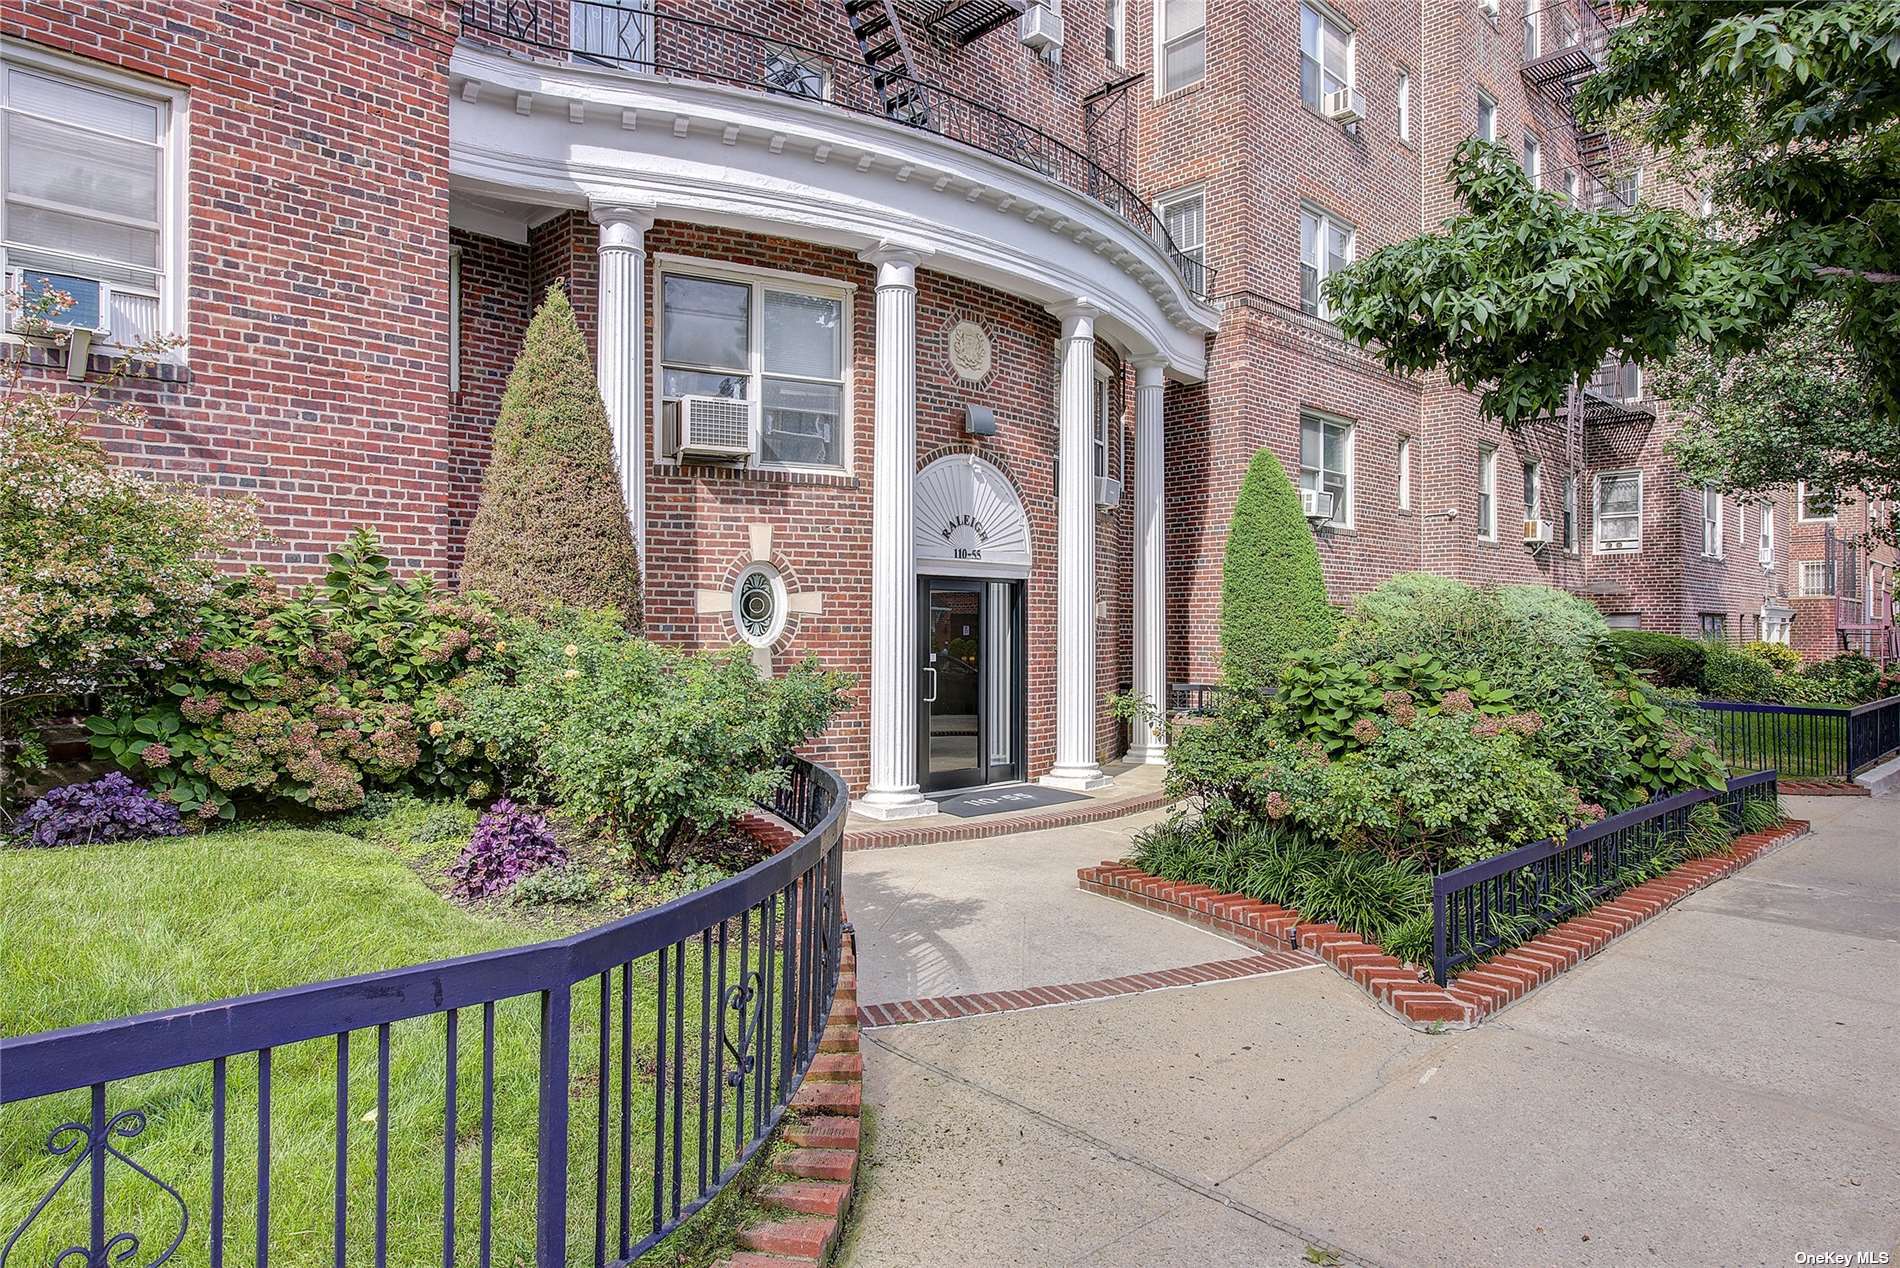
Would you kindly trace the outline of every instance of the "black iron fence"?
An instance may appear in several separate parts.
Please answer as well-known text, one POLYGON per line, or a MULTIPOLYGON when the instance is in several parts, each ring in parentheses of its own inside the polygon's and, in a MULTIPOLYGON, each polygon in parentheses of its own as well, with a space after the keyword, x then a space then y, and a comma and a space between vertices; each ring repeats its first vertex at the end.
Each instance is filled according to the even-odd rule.
POLYGON ((1775 768, 1787 779, 1847 780, 1900 750, 1900 696, 1856 706, 1803 706, 1727 701, 1700 701, 1698 723, 1707 731, 1731 769, 1775 768))
POLYGON ((9 1108, 3 1150, 9 1187, 0 1191, 0 1264, 194 1263, 267 1265, 270 1256, 453 1266, 456 1262, 620 1265, 638 1257, 706 1205, 770 1136, 816 1055, 840 973, 844 785, 832 771, 795 758, 768 808, 804 834, 796 843, 735 876, 646 912, 555 941, 0 1041, 0 1105, 9 1108), (407 1166, 427 1170, 426 1200, 391 1211, 391 1180, 407 1166), (373 1109, 363 1114, 365 1076, 353 1098, 351 1066, 367 1048, 374 1071, 373 1109), (302 1220, 272 1221, 284 1198, 302 1199, 302 1220), (403 1089, 428 1088, 427 1098, 392 1095, 392 1068, 403 1069, 403 1089), (321 1224, 311 1220, 310 1193, 328 1192, 321 1224), (20 1192, 44 1194, 27 1210, 7 1205, 20 1192))
POLYGON ((1153 208, 1107 168, 1038 127, 957 91, 883 67, 874 72, 856 53, 811 47, 643 6, 572 0, 462 0, 460 22, 464 34, 525 55, 556 61, 621 69, 630 73, 686 78, 818 102, 846 111, 874 115, 1002 157, 1105 206, 1158 245, 1191 291, 1204 298, 1211 294, 1214 279, 1200 252, 1179 247, 1153 208))
MULTIPOLYGON (((1170 684, 1168 711, 1172 716, 1206 717, 1213 716, 1234 705, 1246 701, 1249 693, 1242 689, 1214 683, 1179 682, 1170 684)), ((1252 693, 1254 699, 1263 703, 1272 699, 1275 690, 1268 686, 1252 693)))
POLYGON ((1472 964, 1594 906, 1624 886, 1628 865, 1651 857, 1687 832, 1689 816, 1696 806, 1713 801, 1721 808, 1731 830, 1739 830, 1744 801, 1778 797, 1777 771, 1767 770, 1729 780, 1725 791, 1697 790, 1676 794, 1580 828, 1560 839, 1548 838, 1489 859, 1438 874, 1433 879, 1433 977, 1442 986, 1458 968, 1472 964))

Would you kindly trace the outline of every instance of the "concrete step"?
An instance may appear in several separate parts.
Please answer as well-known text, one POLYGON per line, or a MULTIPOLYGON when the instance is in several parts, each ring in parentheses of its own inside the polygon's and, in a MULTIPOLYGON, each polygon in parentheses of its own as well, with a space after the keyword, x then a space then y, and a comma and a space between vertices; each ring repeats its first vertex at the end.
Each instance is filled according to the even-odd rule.
POLYGON ((1886 796, 1900 792, 1900 756, 1864 771, 1854 781, 1867 789, 1874 796, 1886 796))

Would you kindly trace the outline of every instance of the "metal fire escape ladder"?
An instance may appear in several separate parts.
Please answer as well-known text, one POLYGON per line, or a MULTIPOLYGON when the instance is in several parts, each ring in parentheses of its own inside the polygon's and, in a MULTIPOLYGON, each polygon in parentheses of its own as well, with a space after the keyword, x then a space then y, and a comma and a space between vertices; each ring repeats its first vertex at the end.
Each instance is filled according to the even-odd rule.
POLYGON ((893 0, 844 0, 844 11, 871 77, 872 85, 889 119, 915 127, 928 128, 932 125, 930 105, 917 74, 908 43, 893 0))

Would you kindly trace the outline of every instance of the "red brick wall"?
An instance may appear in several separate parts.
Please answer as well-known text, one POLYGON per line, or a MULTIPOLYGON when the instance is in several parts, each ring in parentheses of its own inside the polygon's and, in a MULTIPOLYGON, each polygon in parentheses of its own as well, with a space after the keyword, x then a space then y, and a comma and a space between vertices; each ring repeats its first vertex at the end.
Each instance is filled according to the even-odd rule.
POLYGON ((447 561, 451 432, 446 386, 447 171, 446 30, 438 4, 302 6, 244 0, 88 4, 17 0, 0 11, 0 33, 165 81, 189 91, 188 192, 188 382, 129 384, 123 394, 150 409, 148 427, 108 427, 101 438, 128 462, 254 496, 273 539, 245 549, 241 558, 307 577, 353 525, 374 524, 399 566, 441 568, 447 561))

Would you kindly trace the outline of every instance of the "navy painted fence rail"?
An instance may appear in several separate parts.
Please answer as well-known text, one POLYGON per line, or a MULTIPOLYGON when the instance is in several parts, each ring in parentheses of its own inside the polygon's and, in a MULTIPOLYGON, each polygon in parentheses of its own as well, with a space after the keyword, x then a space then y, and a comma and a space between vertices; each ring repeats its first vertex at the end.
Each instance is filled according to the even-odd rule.
POLYGON ((1741 806, 1746 799, 1778 797, 1778 773, 1772 769, 1730 779, 1726 791, 1694 790, 1669 796, 1577 829, 1561 840, 1547 838, 1499 856, 1440 873, 1433 878, 1433 977, 1440 986, 1447 984, 1453 972, 1598 904, 1619 887, 1617 877, 1626 860, 1651 855, 1667 838, 1684 833, 1690 812, 1701 803, 1717 801, 1733 829, 1739 830, 1741 806))
POLYGON ((799 1087, 819 1047, 841 970, 844 786, 834 771, 793 758, 782 784, 763 806, 803 833, 798 841, 744 872, 650 910, 571 936, 527 946, 0 1040, 0 1108, 86 1089, 89 1111, 52 1129, 44 1148, 64 1165, 43 1198, 7 1231, 0 1266, 24 1246, 38 1265, 165 1263, 198 1230, 183 1262, 238 1263, 265 1268, 271 1251, 272 1052, 310 1040, 335 1043, 335 1210, 328 1238, 313 1229, 279 1231, 294 1263, 316 1262, 314 1239, 339 1268, 365 1238, 348 1234, 351 1036, 373 1030, 377 1069, 374 1132, 373 1263, 492 1263, 497 1220, 525 1226, 527 1200, 504 1210, 495 1195, 496 1005, 523 997, 538 1005, 532 1216, 534 1261, 539 1268, 628 1263, 699 1211, 765 1142, 799 1087), (441 1221, 390 1220, 391 1027, 431 1025, 435 1018, 445 1065, 439 1100, 441 1221), (188 1209, 179 1176, 162 1177, 138 1161, 137 1138, 164 1114, 204 1113, 186 1096, 144 1106, 113 1104, 114 1083, 180 1067, 202 1067, 210 1111, 202 1153, 209 1197, 204 1210, 188 1209), (480 1009, 480 1187, 465 1196, 457 1187, 460 1155, 474 1146, 457 1134, 474 1105, 460 1103, 462 1011, 480 1009), (171 1219, 155 1227, 113 1229, 108 1222, 108 1186, 148 1184, 169 1197, 171 1219), (255 1070, 255 1144, 226 1139, 233 1076, 255 1070), (255 1214, 248 1230, 226 1219, 232 1154, 256 1161, 239 1197, 255 1214), (597 1047, 594 1086, 576 1085, 572 1046, 577 1033, 597 1047), (650 986, 653 1041, 635 1045, 634 1000, 650 986), (591 1226, 570 1218, 570 1195, 591 1196, 591 1226), (592 1021, 574 1009, 577 986, 596 1010, 592 1021), (575 1225, 592 1246, 569 1253, 575 1225))
POLYGON ((1900 750, 1900 695, 1852 707, 1804 706, 1711 700, 1698 702, 1704 723, 1731 769, 1776 768, 1784 779, 1849 779, 1900 750))

